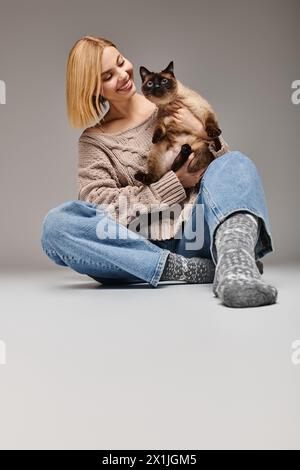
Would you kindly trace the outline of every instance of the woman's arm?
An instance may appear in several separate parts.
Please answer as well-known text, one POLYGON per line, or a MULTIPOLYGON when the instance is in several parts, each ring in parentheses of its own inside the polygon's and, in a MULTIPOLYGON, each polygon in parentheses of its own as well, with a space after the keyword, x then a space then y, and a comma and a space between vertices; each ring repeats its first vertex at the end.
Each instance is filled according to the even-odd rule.
POLYGON ((85 142, 79 139, 78 195, 78 199, 98 204, 105 205, 109 212, 113 212, 118 215, 120 223, 127 224, 136 217, 136 211, 140 209, 140 213, 150 212, 151 208, 151 204, 165 208, 169 205, 183 201, 187 196, 184 188, 180 182, 176 174, 171 170, 166 173, 160 180, 147 186, 138 182, 139 186, 128 185, 123 188, 110 158, 103 150, 89 142, 85 142), (123 217, 124 208, 123 205, 125 200, 126 202, 126 218, 123 217), (120 208, 120 203, 122 207, 121 211, 120 208))

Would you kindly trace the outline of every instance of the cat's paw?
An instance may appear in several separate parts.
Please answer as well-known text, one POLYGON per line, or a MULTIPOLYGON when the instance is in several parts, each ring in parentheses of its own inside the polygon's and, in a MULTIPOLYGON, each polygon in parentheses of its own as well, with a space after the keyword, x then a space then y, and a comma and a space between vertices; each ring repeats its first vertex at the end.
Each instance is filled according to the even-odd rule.
POLYGON ((187 158, 192 152, 192 149, 190 145, 188 144, 183 144, 181 147, 181 152, 183 156, 187 158))
POLYGON ((139 181, 145 185, 149 185, 156 181, 155 180, 150 174, 147 174, 141 171, 137 171, 135 175, 135 179, 139 181))
POLYGON ((141 171, 137 171, 139 172, 136 172, 134 176, 136 180, 141 182, 141 183, 145 184, 146 179, 147 175, 147 174, 141 171))
POLYGON ((219 137, 220 134, 221 136, 222 131, 218 127, 208 126, 207 125, 206 129, 205 129, 208 136, 208 137, 213 139, 219 137))
POLYGON ((216 138, 213 140, 215 151, 217 151, 221 150, 222 146, 222 145, 219 138, 216 138))

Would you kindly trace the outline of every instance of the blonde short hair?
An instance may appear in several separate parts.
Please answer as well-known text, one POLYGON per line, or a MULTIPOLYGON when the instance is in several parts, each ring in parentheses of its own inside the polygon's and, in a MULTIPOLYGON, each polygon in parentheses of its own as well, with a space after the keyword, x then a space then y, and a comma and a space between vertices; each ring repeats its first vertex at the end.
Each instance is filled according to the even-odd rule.
POLYGON ((72 127, 77 128, 88 127, 97 123, 103 111, 103 103, 101 95, 102 86, 101 75, 101 60, 104 47, 111 46, 117 48, 117 46, 109 40, 98 36, 84 36, 75 43, 70 52, 67 63, 66 80, 66 97, 68 118, 72 127))

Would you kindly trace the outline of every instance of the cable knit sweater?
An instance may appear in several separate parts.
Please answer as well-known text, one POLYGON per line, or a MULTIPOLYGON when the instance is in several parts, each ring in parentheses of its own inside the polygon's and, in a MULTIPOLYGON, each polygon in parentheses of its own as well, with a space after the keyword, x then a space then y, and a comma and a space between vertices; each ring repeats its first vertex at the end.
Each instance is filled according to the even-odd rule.
MULTIPOLYGON (((193 189, 184 189, 175 172, 169 170, 158 181, 147 186, 136 180, 134 176, 138 170, 147 171, 147 157, 150 147, 158 108, 156 108, 150 117, 135 127, 113 134, 105 133, 100 130, 96 132, 89 129, 84 130, 80 136, 78 146, 79 151, 78 174, 78 199, 100 205, 116 220, 121 224, 131 229, 133 221, 140 221, 138 232, 147 238, 155 240, 169 239, 174 237, 181 224, 189 218, 193 204, 197 196, 197 191, 193 189), (175 204, 177 208, 170 217, 152 218, 153 210, 158 212, 173 206, 175 204), (143 227, 143 218, 146 214, 146 222, 143 227), (150 227, 148 216, 151 209, 150 227)), ((211 150, 215 157, 221 156, 229 150, 227 143, 221 138, 222 147, 217 153, 211 145, 211 150)))

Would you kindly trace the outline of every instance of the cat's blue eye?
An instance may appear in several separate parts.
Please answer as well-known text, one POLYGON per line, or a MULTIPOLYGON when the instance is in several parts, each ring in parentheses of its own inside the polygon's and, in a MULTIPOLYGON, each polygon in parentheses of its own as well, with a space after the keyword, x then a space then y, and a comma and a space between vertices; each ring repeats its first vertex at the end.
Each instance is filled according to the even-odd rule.
POLYGON ((153 83, 152 81, 148 81, 147 84, 148 87, 151 87, 153 83))
POLYGON ((165 79, 162 79, 161 83, 164 84, 165 84, 169 81, 168 80, 164 78, 165 79))

